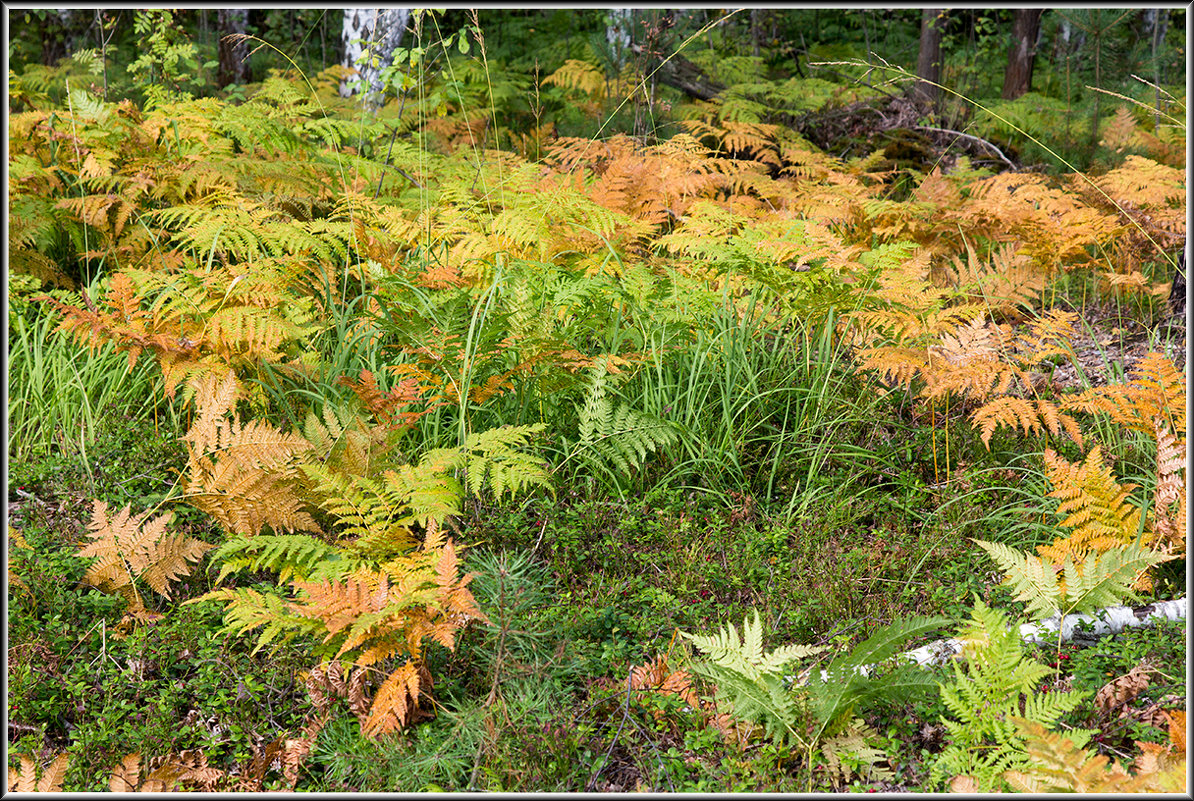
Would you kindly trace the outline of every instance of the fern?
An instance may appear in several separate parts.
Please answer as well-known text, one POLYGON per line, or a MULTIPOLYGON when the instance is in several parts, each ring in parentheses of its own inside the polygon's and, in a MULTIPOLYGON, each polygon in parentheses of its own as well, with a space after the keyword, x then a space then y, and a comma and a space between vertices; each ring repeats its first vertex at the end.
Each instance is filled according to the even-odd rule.
POLYGON ((309 535, 260 534, 254 537, 232 538, 211 553, 212 560, 222 565, 215 584, 220 584, 228 574, 245 569, 255 571, 268 570, 278 574, 278 581, 284 581, 293 578, 302 580, 308 578, 327 561, 334 561, 340 558, 339 553, 335 548, 309 535))
POLYGON ((1153 553, 1134 542, 1102 553, 1089 552, 1081 563, 1067 554, 1061 567, 1061 573, 1047 560, 1014 549, 1004 544, 975 540, 992 558, 1006 574, 1006 579, 1017 599, 1026 602, 1028 613, 1040 620, 1053 616, 1088 613, 1103 607, 1117 605, 1128 599, 1136 598, 1131 588, 1143 571, 1173 557, 1168 555, 1153 553))
POLYGON ((1185 377, 1171 359, 1160 353, 1150 352, 1134 367, 1132 380, 1125 384, 1113 384, 1089 390, 1067 399, 1062 404, 1063 408, 1091 413, 1105 413, 1116 423, 1149 436, 1155 436, 1155 419, 1160 416, 1170 431, 1186 431, 1186 396, 1185 377))
POLYGON ((46 766, 40 778, 37 777, 37 766, 33 759, 27 756, 21 756, 19 771, 9 766, 7 788, 9 792, 31 793, 36 792, 61 792, 63 782, 70 757, 69 753, 62 753, 53 760, 50 765, 46 766))
MULTIPOLYGON (((1103 755, 1082 749, 1073 738, 1051 731, 1036 721, 1014 716, 1011 720, 1017 727, 1031 762, 1020 769, 1004 772, 1003 777, 1014 791, 1034 793, 1056 792, 1099 793, 1181 793, 1187 787, 1185 757, 1149 760, 1147 751, 1137 761, 1137 771, 1132 774, 1103 755)), ((1136 743, 1140 747, 1157 746, 1153 743, 1136 743)))
POLYGON ((119 594, 127 600, 129 614, 139 621, 145 621, 155 616, 147 610, 135 585, 137 578, 143 581, 158 593, 168 598, 170 582, 190 573, 192 567, 188 562, 198 561, 213 545, 179 534, 167 534, 165 529, 174 515, 168 514, 146 521, 147 513, 131 517, 129 507, 109 518, 106 501, 94 501, 89 537, 92 541, 77 552, 77 556, 95 559, 84 575, 83 582, 106 592, 119 594))
POLYGON ((765 654, 762 649, 762 626, 756 610, 753 619, 744 620, 741 641, 737 629, 731 623, 714 635, 704 636, 681 632, 683 636, 706 654, 708 660, 694 663, 693 670, 709 677, 716 683, 719 708, 730 709, 733 717, 761 724, 766 735, 778 743, 803 744, 803 738, 798 730, 801 711, 797 699, 785 682, 783 668, 790 663, 824 650, 816 646, 787 645, 765 654))
MULTIPOLYGON (((1037 693, 1038 684, 1050 673, 1048 668, 1027 658, 1023 653, 1017 631, 1011 628, 1005 614, 988 607, 976 597, 971 621, 958 635, 966 643, 963 653, 965 667, 958 661, 952 662, 953 682, 941 685, 941 698, 949 714, 941 719, 952 740, 930 768, 930 781, 939 786, 950 776, 970 776, 979 792, 1000 791, 1004 772, 1023 768, 1030 763, 1023 738, 1010 718, 1023 716, 1047 726, 1054 725, 1062 714, 1075 708, 1084 696, 1080 693, 1068 692, 1037 693)), ((1085 742, 1091 732, 1073 731, 1072 736, 1085 742)))
POLYGON ((1158 416, 1154 422, 1158 447, 1157 458, 1157 486, 1150 517, 1151 529, 1155 534, 1159 546, 1167 552, 1177 555, 1184 554, 1186 550, 1186 482, 1185 478, 1186 460, 1186 447, 1184 441, 1179 442, 1172 434, 1163 420, 1158 416))
POLYGON ((257 419, 243 423, 233 409, 239 386, 230 371, 218 379, 210 375, 192 382, 198 408, 197 419, 184 437, 188 447, 188 477, 185 496, 189 502, 213 516, 228 530, 237 534, 252 536, 267 526, 276 530, 319 531, 315 521, 304 509, 295 485, 298 458, 310 450, 310 444, 299 435, 285 433, 257 419))
POLYGON ((893 779, 895 772, 882 764, 889 756, 881 749, 871 746, 868 742, 878 737, 878 732, 860 718, 852 718, 837 735, 824 739, 821 745, 821 752, 830 779, 840 786, 849 782, 857 772, 866 780, 874 782, 893 779))
POLYGON ((1059 525, 1073 530, 1069 537, 1038 549, 1039 554, 1059 564, 1068 553, 1080 560, 1090 551, 1101 552, 1135 541, 1141 534, 1141 515, 1139 509, 1129 502, 1129 496, 1135 485, 1119 485, 1103 461, 1101 447, 1095 445, 1082 465, 1073 465, 1049 449, 1044 454, 1047 476, 1055 488, 1049 493, 1049 497, 1062 499, 1056 514, 1065 516, 1059 525))
POLYGON ((871 677, 867 666, 890 659, 905 639, 938 628, 950 621, 946 618, 917 618, 881 628, 847 655, 836 657, 824 671, 814 670, 806 686, 794 688, 784 668, 791 663, 825 649, 813 646, 787 645, 766 653, 762 650, 762 630, 757 611, 744 622, 741 638, 732 623, 714 635, 704 636, 680 633, 705 654, 707 659, 694 663, 693 669, 716 682, 718 709, 727 709, 733 718, 761 725, 765 734, 778 744, 800 747, 810 761, 817 752, 824 755, 831 773, 848 780, 849 771, 842 757, 858 760, 872 776, 885 775, 878 763, 886 756, 864 742, 874 733, 852 715, 856 706, 878 698, 904 700, 933 687, 932 682, 909 665, 881 677, 871 677))
POLYGON ((579 439, 569 455, 580 455, 588 461, 608 461, 623 475, 632 474, 646 459, 649 453, 677 442, 678 434, 671 423, 631 408, 608 397, 608 373, 606 364, 599 361, 591 369, 591 377, 584 404, 580 411, 579 439))

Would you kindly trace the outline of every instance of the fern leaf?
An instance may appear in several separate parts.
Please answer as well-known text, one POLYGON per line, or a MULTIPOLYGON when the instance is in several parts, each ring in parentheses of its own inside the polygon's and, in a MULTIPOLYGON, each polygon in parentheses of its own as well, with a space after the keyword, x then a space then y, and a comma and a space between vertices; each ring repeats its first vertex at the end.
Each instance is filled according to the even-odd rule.
POLYGON ((1064 567, 1066 583, 1065 596, 1066 613, 1086 613, 1102 607, 1121 604, 1125 599, 1134 599, 1133 586, 1143 572, 1160 563, 1175 558, 1174 555, 1151 552, 1139 544, 1134 543, 1101 553, 1090 552, 1080 568, 1068 557, 1064 567))
POLYGON ((1059 585, 1057 574, 1052 565, 1039 557, 1020 552, 1002 543, 973 540, 986 551, 1006 575, 1005 581, 1010 584, 1016 598, 1027 603, 1027 612, 1038 619, 1043 619, 1059 613, 1062 603, 1062 589, 1059 585))
POLYGON ((374 737, 404 728, 418 704, 420 688, 420 679, 416 664, 409 660, 391 674, 379 688, 374 698, 368 717, 362 725, 362 733, 367 736, 374 737))
POLYGON ((286 640, 298 634, 314 634, 320 632, 320 627, 300 616, 291 613, 287 600, 273 593, 264 593, 246 588, 219 588, 184 602, 188 604, 212 600, 225 601, 225 631, 238 634, 258 628, 264 628, 253 649, 253 654, 280 636, 286 640))
POLYGON ((212 553, 212 559, 221 563, 221 569, 215 583, 219 585, 228 574, 244 569, 255 571, 266 570, 277 573, 279 582, 284 582, 291 578, 306 579, 322 563, 339 559, 339 552, 335 548, 314 537, 306 535, 261 534, 254 537, 231 538, 212 553))
POLYGON ((56 757, 50 765, 45 768, 39 780, 36 775, 37 766, 32 758, 25 756, 20 756, 20 771, 15 770, 10 766, 8 770, 8 779, 7 788, 9 792, 29 793, 36 792, 61 792, 70 754, 64 753, 56 757))
POLYGON ((503 426, 482 432, 470 434, 464 446, 468 453, 466 464, 466 474, 469 491, 475 495, 480 495, 482 488, 487 484, 496 499, 508 494, 514 496, 532 486, 551 487, 549 474, 544 470, 541 461, 518 450, 526 445, 531 438, 546 429, 544 423, 524 426, 503 426))

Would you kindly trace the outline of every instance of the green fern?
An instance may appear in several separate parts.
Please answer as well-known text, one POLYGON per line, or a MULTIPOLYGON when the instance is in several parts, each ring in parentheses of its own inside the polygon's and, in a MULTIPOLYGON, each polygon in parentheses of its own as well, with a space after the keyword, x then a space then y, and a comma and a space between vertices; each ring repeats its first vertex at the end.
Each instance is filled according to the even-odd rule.
POLYGON ((327 560, 339 560, 338 549, 312 536, 304 534, 290 535, 260 534, 254 537, 235 537, 213 551, 213 558, 223 563, 215 583, 219 585, 228 574, 244 569, 254 571, 267 570, 277 573, 279 583, 291 578, 302 580, 310 578, 320 565, 327 560))
POLYGON ((1100 554, 1092 551, 1078 564, 1068 555, 1063 563, 1061 578, 1051 562, 1028 552, 1018 551, 1004 544, 975 540, 995 561, 1004 572, 1016 598, 1027 603, 1027 612, 1039 620, 1053 616, 1089 613, 1103 607, 1117 605, 1136 596, 1131 587, 1142 571, 1175 557, 1149 551, 1137 543, 1110 550, 1100 554))
POLYGON ((872 675, 872 666, 891 659, 906 639, 948 625, 950 618, 920 617, 883 627, 852 651, 833 660, 825 670, 814 670, 806 686, 794 686, 785 666, 826 649, 818 646, 788 645, 767 653, 762 650, 762 632, 757 611, 744 621, 741 641, 733 623, 710 637, 680 632, 708 657, 693 663, 693 670, 715 682, 717 702, 729 707, 731 716, 762 725, 765 735, 778 745, 798 746, 810 762, 820 752, 834 776, 849 777, 845 758, 859 763, 870 776, 881 776, 884 753, 865 744, 870 732, 852 714, 857 705, 881 698, 896 701, 906 700, 917 692, 931 691, 935 684, 909 664, 880 676, 872 675))
POLYGON ((662 419, 631 408, 627 404, 615 401, 608 397, 609 378, 604 360, 597 360, 592 369, 592 375, 584 405, 581 409, 579 430, 580 438, 572 452, 591 462, 609 462, 623 475, 631 475, 646 459, 651 452, 677 442, 678 434, 674 425, 662 419))
POLYGON ((275 640, 287 641, 303 633, 313 636, 321 633, 321 627, 315 622, 292 613, 290 599, 274 592, 263 593, 249 588, 219 588, 184 602, 188 604, 212 600, 225 602, 224 623, 221 632, 227 634, 238 634, 258 628, 262 629, 252 651, 253 655, 275 640))
MULTIPOLYGON (((967 643, 962 660, 951 662, 954 680, 941 686, 941 697, 950 715, 942 720, 952 740, 929 770, 931 783, 940 785, 953 776, 964 775, 973 778, 982 793, 1003 790, 1003 772, 1025 767, 1029 762, 1022 733, 1017 730, 1012 717, 1021 716, 1052 727, 1063 714, 1075 708, 1085 695, 1075 692, 1037 692, 1039 685, 1051 672, 1049 668, 1030 659, 1023 653, 1018 630, 1011 626, 1005 613, 987 607, 977 596, 971 622, 964 626, 958 637, 967 643)), ((1070 734, 1083 745, 1092 733, 1074 729, 1070 734)))
POLYGON ((903 701, 932 690, 935 685, 924 672, 911 665, 903 664, 878 676, 873 667, 892 659, 904 643, 911 638, 940 628, 952 622, 950 618, 921 616, 883 626, 848 653, 838 656, 823 671, 814 671, 808 683, 813 712, 818 722, 817 736, 836 731, 841 723, 849 719, 858 705, 879 699, 903 701))
POLYGON ((536 486, 551 489, 550 477, 539 458, 521 451, 535 435, 539 434, 547 427, 544 423, 520 426, 504 426, 470 434, 465 441, 465 474, 468 491, 478 496, 486 486, 494 497, 513 496, 536 486))
POLYGON ((765 654, 762 649, 762 629, 759 615, 756 609, 752 619, 744 619, 741 641, 736 627, 731 623, 714 635, 706 636, 680 632, 706 655, 707 659, 693 663, 694 671, 715 681, 717 703, 727 705, 733 717, 762 725, 767 736, 777 743, 804 744, 799 732, 801 710, 797 696, 787 685, 783 668, 790 663, 824 650, 817 646, 787 645, 765 654))

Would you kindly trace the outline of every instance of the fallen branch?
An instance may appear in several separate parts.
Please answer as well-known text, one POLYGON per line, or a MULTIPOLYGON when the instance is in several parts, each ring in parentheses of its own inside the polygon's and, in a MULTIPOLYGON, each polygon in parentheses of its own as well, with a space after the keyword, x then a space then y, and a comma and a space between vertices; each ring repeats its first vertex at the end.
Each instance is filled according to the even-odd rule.
MULTIPOLYGON (((1096 615, 1067 615, 1060 626, 1062 642, 1071 641, 1089 645, 1110 634, 1118 633, 1127 628, 1151 626, 1154 620, 1185 620, 1187 613, 1187 598, 1182 598, 1171 601, 1161 601, 1135 608, 1123 606, 1110 607, 1102 610, 1096 615)), ((922 666, 941 664, 962 651, 963 643, 959 640, 951 638, 936 641, 920 648, 906 652, 902 656, 922 666)), ((1056 642, 1059 628, 1057 616, 1035 624, 1031 623, 1020 625, 1019 630, 1022 641, 1037 644, 1056 642)))
POLYGON ((1012 169, 1016 169, 1016 165, 1009 159, 1005 155, 998 147, 988 141, 976 136, 954 130, 935 127, 930 126, 916 125, 915 128, 919 130, 948 134, 956 136, 970 140, 985 146, 996 153, 1002 161, 1009 165, 1012 169))
MULTIPOLYGON (((1185 620, 1187 615, 1187 598, 1181 598, 1170 601, 1159 601, 1136 608, 1121 606, 1104 608, 1096 615, 1079 614, 1066 616, 1061 627, 1061 640, 1090 646, 1109 634, 1119 633, 1127 628, 1149 627, 1157 620, 1185 620)), ((954 637, 935 641, 919 648, 898 655, 922 667, 944 664, 962 652, 965 644, 954 637)), ((1039 623, 1022 624, 1019 628, 1021 641, 1037 644, 1057 642, 1058 622, 1055 616, 1039 623)), ((864 665, 854 669, 861 675, 868 676, 875 665, 864 665)), ((784 677, 790 681, 803 682, 795 674, 784 677)), ((821 670, 822 679, 828 679, 828 672, 821 670)))

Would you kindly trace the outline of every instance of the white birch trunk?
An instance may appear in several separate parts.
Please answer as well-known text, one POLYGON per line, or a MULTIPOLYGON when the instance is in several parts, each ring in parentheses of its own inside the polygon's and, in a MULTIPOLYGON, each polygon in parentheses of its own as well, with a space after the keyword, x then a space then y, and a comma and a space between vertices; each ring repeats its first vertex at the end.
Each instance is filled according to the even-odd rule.
POLYGON ((349 8, 344 11, 342 38, 344 43, 344 66, 357 69, 359 73, 359 83, 347 81, 341 83, 340 94, 344 97, 350 96, 358 86, 364 86, 363 101, 369 108, 376 108, 381 105, 385 88, 380 79, 381 71, 392 64, 393 51, 399 47, 411 15, 411 8, 349 8))
MULTIPOLYGON (((1067 615, 1060 625, 1061 641, 1089 645, 1108 635, 1121 632, 1127 628, 1152 626, 1154 620, 1185 620, 1187 613, 1187 598, 1171 601, 1161 601, 1138 608, 1119 606, 1103 609, 1096 615, 1067 615)), ((921 648, 906 652, 901 656, 920 665, 941 664, 961 652, 963 644, 960 640, 951 638, 936 641, 921 648)), ((1036 644, 1046 644, 1058 642, 1059 619, 1055 616, 1038 623, 1027 623, 1019 627, 1021 641, 1036 644)))
MULTIPOLYGON (((1187 615, 1187 598, 1181 598, 1171 601, 1160 601, 1137 608, 1119 606, 1106 608, 1094 615, 1067 615, 1060 626, 1062 642, 1073 642, 1090 646, 1106 635, 1119 633, 1128 628, 1151 627, 1156 620, 1185 620, 1187 615)), ((935 641, 925 646, 898 655, 921 667, 944 664, 962 652, 965 644, 954 637, 935 641)), ((1018 628, 1022 642, 1037 644, 1057 643, 1058 623, 1057 616, 1038 623, 1023 624, 1018 628)), ((857 673, 867 677, 875 665, 857 667, 857 673)), ((822 679, 828 679, 828 673, 822 669, 822 679)))

